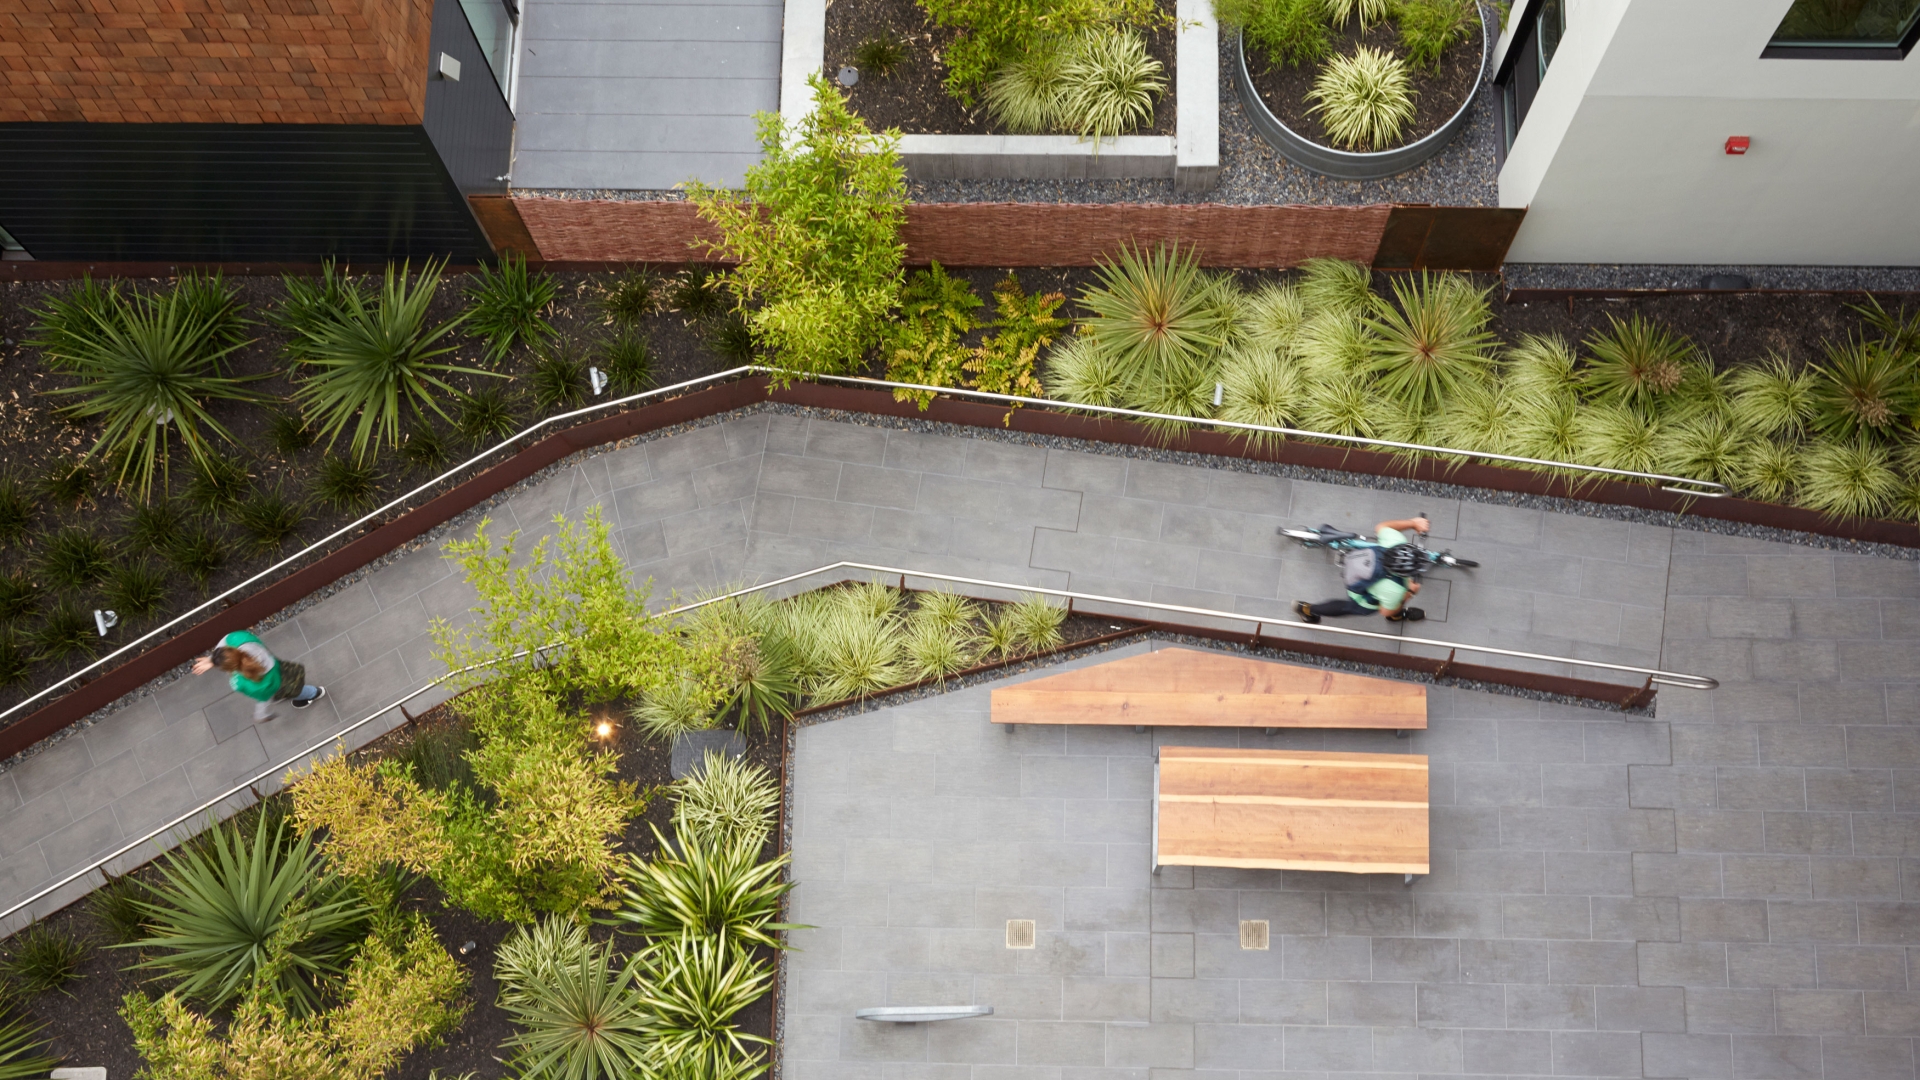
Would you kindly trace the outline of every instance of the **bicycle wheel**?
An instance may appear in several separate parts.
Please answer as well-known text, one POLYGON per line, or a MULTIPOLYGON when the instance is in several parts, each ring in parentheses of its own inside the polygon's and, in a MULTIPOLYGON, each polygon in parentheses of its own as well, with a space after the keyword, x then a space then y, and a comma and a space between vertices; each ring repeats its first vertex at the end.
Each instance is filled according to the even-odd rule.
POLYGON ((1450 565, 1461 568, 1476 568, 1480 565, 1477 561, 1466 559, 1455 558, 1451 561, 1450 565))

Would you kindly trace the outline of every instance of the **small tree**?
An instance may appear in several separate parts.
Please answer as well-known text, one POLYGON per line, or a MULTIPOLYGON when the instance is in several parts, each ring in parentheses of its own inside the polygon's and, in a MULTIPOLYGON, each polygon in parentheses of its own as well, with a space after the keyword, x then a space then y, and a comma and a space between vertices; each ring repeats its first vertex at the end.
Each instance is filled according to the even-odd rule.
POLYGON ((738 264, 726 277, 756 341, 789 367, 807 373, 844 371, 856 365, 881 338, 889 314, 899 302, 903 279, 904 168, 898 160, 896 132, 874 135, 823 77, 812 76, 814 111, 791 130, 777 113, 757 114, 763 161, 747 171, 744 194, 695 184, 690 194, 702 217, 719 229, 721 240, 705 243, 709 253, 738 264))

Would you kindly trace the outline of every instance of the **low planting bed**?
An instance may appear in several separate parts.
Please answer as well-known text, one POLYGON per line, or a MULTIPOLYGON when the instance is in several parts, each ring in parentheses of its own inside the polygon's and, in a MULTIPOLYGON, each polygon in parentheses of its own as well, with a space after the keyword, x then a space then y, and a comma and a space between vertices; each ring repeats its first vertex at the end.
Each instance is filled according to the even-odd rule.
MULTIPOLYGON (((1467 39, 1453 44, 1442 53, 1436 69, 1410 65, 1408 82, 1414 111, 1391 144, 1365 147, 1373 151, 1414 143, 1434 133, 1466 104, 1479 82, 1484 45, 1482 29, 1476 20, 1467 39)), ((1241 47, 1254 87, 1267 111, 1292 131, 1319 145, 1356 150, 1330 134, 1322 115, 1312 109, 1316 102, 1309 96, 1323 67, 1281 63, 1242 37, 1241 47)), ((1364 29, 1356 18, 1338 32, 1332 41, 1335 55, 1352 56, 1361 45, 1389 55, 1398 49, 1399 30, 1384 20, 1364 29)))

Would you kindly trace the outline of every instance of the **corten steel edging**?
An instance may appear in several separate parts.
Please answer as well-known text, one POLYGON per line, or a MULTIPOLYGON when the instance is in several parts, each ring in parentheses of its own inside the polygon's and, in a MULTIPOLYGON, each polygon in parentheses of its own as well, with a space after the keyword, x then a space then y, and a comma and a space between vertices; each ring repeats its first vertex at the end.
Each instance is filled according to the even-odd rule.
MULTIPOLYGON (((1171 448, 1213 456, 1226 457, 1625 506, 1920 549, 1920 524, 1874 519, 1837 519, 1816 511, 1741 499, 1688 497, 1645 485, 1602 479, 1572 480, 1549 473, 1468 462, 1455 463, 1424 456, 1410 461, 1393 454, 1361 448, 1347 448, 1292 439, 1261 448, 1250 447, 1240 436, 1200 428, 1202 421, 1171 448)), ((774 398, 795 404, 1126 445, 1160 448, 1166 445, 1152 430, 1132 421, 938 398, 922 413, 913 402, 896 402, 889 392, 808 383, 774 391, 774 398)))
POLYGON ((1502 295, 1503 302, 1512 303, 1546 302, 1564 300, 1603 301, 1629 300, 1681 296, 1831 296, 1860 298, 1879 297, 1913 299, 1920 298, 1920 291, 1904 290, 1852 288, 1803 289, 1757 288, 1734 289, 1680 288, 1622 288, 1509 288, 1502 295))
MULTIPOLYGON (((115 262, 7 260, 0 262, 0 281, 20 282, 70 280, 84 277, 133 279, 146 278, 172 278, 190 272, 207 274, 218 273, 230 277, 318 276, 323 272, 323 261, 301 262, 115 262)), ((365 273, 378 273, 388 264, 386 260, 342 260, 337 264, 342 271, 365 273)), ((479 264, 470 262, 450 262, 441 269, 444 274, 456 275, 475 271, 479 264)))
POLYGON ((764 379, 754 378, 730 383, 566 429, 546 437, 435 498, 268 585, 52 701, 0 731, 0 760, 15 754, 204 652, 223 633, 252 626, 546 467, 584 449, 764 400, 764 379))

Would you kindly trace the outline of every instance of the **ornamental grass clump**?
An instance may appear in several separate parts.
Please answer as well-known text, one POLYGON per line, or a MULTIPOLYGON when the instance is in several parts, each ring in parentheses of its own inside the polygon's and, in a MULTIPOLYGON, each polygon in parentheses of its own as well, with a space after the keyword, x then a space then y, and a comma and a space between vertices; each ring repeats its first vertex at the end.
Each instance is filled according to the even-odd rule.
POLYGON ((558 284, 547 272, 531 272, 524 257, 510 252, 496 263, 483 262, 467 282, 465 332, 483 341, 486 361, 497 364, 518 346, 538 346, 554 337, 556 332, 545 316, 558 293, 558 284))
POLYGON ((1811 426, 1816 432, 1837 440, 1869 439, 1885 441, 1910 424, 1920 406, 1920 383, 1916 382, 1913 357, 1888 347, 1886 342, 1849 338, 1844 344, 1829 344, 1826 363, 1818 365, 1812 391, 1811 426))
POLYGON ((1413 91, 1405 62, 1391 53, 1360 45, 1351 56, 1335 57, 1321 70, 1306 98, 1314 103, 1307 112, 1319 118, 1331 142, 1346 149, 1364 151, 1383 150, 1395 142, 1414 115, 1413 91))
POLYGON ((1060 74, 1060 121, 1064 128, 1092 142, 1097 156, 1100 141, 1126 133, 1152 121, 1154 101, 1167 90, 1163 64, 1147 54, 1145 39, 1132 29, 1090 28, 1081 32, 1069 45, 1060 74))
POLYGON ((1801 467, 1801 452, 1799 448, 1770 439, 1757 439, 1750 443, 1736 473, 1735 488, 1767 502, 1785 503, 1800 481, 1801 467))
POLYGON ((1644 472, 1658 471, 1666 447, 1660 422, 1644 413, 1619 404, 1610 403, 1591 406, 1580 411, 1576 418, 1576 445, 1580 461, 1608 468, 1644 472))
POLYGON ((707 750, 700 770, 674 784, 673 822, 678 835, 695 835, 708 844, 742 842, 759 849, 770 835, 781 794, 777 780, 766 768, 727 754, 707 750))
POLYGON ((36 921, 6 940, 4 954, 0 954, 0 975, 15 989, 29 995, 38 995, 62 988, 80 977, 79 968, 90 951, 88 944, 67 931, 49 927, 43 922, 36 921))
POLYGON ((777 921, 782 899, 797 883, 784 880, 787 854, 761 863, 759 856, 764 840, 748 835, 692 831, 670 842, 654 827, 658 853, 649 861, 629 854, 620 866, 613 925, 626 932, 657 939, 691 936, 716 938, 735 949, 786 948, 779 933, 799 927, 777 921))
POLYGON ((1409 65, 1437 71, 1442 54, 1452 44, 1469 42, 1479 21, 1477 0, 1399 0, 1393 13, 1398 28, 1401 46, 1406 52, 1409 65))
POLYGON ((1815 386, 1817 374, 1809 370, 1795 371, 1787 359, 1776 352, 1760 363, 1739 369, 1730 376, 1733 393, 1732 415, 1737 424, 1759 436, 1797 437, 1805 433, 1816 412, 1815 386))
POLYGON ((905 46, 884 31, 863 41, 853 51, 852 56, 855 66, 862 72, 885 78, 891 75, 906 59, 905 46))
POLYGON ((1321 257, 1307 260, 1301 266, 1296 291, 1307 315, 1328 314, 1359 320, 1371 312, 1374 299, 1371 283, 1371 272, 1367 267, 1345 260, 1321 257))
POLYGON ((1416 284, 1413 279, 1393 281, 1393 303, 1377 297, 1370 325, 1373 332, 1371 369, 1377 386, 1409 414, 1427 414, 1438 410, 1444 402, 1486 381, 1493 361, 1491 351, 1496 339, 1486 328, 1491 319, 1485 293, 1455 274, 1429 275, 1423 271, 1416 284))
POLYGON ((1248 41, 1263 51, 1273 65, 1297 65, 1315 63, 1332 54, 1332 36, 1325 0, 1214 0, 1213 7, 1217 21, 1223 29, 1242 31, 1248 41))
POLYGON ((1609 315, 1610 329, 1587 338, 1588 363, 1582 374, 1583 389, 1593 400, 1617 403, 1641 409, 1655 409, 1670 400, 1700 365, 1695 346, 1686 338, 1635 313, 1625 320, 1609 315))
POLYGON ((680 936, 658 941, 637 954, 632 962, 642 968, 641 1001, 655 1020, 649 1030, 648 1075, 690 1080, 752 1080, 768 1070, 759 1046, 772 1045, 766 1038, 741 1031, 732 1017, 771 991, 773 972, 751 954, 716 937, 680 936))
POLYGON ((632 963, 618 962, 610 945, 591 943, 579 925, 552 916, 531 927, 515 927, 496 953, 495 976, 501 987, 499 1003, 518 1029, 505 1045, 518 1075, 539 1080, 616 1080, 647 1075, 647 1036, 655 1015, 641 1000, 640 969, 632 963))
POLYGON ((46 611, 40 623, 26 636, 35 660, 58 662, 79 655, 92 655, 99 641, 93 621, 88 611, 71 600, 63 599, 46 611))
POLYGON ((148 560, 141 560, 116 566, 105 586, 105 596, 112 609, 127 618, 144 618, 156 612, 171 592, 172 580, 168 574, 148 560))
MULTIPOLYGON (((1220 420, 1271 427, 1291 427, 1296 425, 1306 394, 1302 370, 1289 354, 1270 347, 1246 345, 1223 354, 1219 368, 1222 402, 1214 416, 1220 420)), ((1283 437, 1275 433, 1228 429, 1254 447, 1265 448, 1278 443, 1283 437)))
POLYGON ((1884 511, 1900 493, 1901 483, 1886 449, 1868 442, 1823 441, 1813 443, 1800 459, 1800 478, 1796 488, 1796 500, 1799 505, 1838 517, 1873 517, 1884 511))

